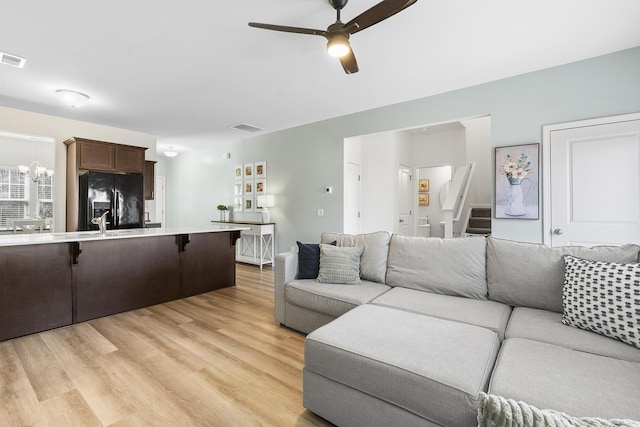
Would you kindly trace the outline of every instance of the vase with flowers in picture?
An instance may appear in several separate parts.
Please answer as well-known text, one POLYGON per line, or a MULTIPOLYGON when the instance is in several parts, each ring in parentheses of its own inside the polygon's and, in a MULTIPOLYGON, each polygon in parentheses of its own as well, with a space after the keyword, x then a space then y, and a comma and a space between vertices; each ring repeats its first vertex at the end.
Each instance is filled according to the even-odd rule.
POLYGON ((506 161, 501 171, 505 175, 509 182, 509 186, 507 198, 507 205, 505 210, 505 214, 511 216, 524 216, 526 212, 525 207, 525 199, 532 187, 532 181, 526 177, 532 173, 531 168, 531 163, 528 159, 527 155, 523 153, 517 160, 512 157, 510 153, 506 155, 506 161), (528 185, 525 192, 523 190, 523 184, 528 185))

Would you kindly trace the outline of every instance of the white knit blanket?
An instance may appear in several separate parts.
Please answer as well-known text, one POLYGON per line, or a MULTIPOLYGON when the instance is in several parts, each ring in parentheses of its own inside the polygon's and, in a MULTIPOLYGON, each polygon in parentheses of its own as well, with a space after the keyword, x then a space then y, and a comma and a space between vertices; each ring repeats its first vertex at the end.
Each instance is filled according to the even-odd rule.
POLYGON ((541 410, 523 402, 484 393, 479 393, 478 426, 483 427, 564 427, 568 426, 589 427, 640 427, 640 422, 631 420, 621 419, 606 420, 598 418, 578 418, 559 412, 551 410, 541 410))

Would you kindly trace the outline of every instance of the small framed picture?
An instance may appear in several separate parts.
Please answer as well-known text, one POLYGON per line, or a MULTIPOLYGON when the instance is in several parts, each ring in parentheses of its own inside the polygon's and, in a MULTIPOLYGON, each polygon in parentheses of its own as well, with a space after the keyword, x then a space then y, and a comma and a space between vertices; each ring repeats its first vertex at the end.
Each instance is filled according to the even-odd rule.
POLYGON ((419 179, 418 186, 418 191, 421 192, 429 192, 429 179, 419 179))
POLYGON ((234 197, 234 212, 242 212, 243 210, 243 200, 242 196, 238 196, 238 195, 234 197))
POLYGON ((243 188, 242 182, 236 182, 234 185, 234 196, 241 196, 242 194, 242 186, 243 188))
POLYGON ((266 169, 266 161, 262 161, 260 162, 256 162, 255 165, 255 178, 265 178, 267 170, 266 169))
POLYGON ((244 178, 246 179, 250 179, 254 178, 254 164, 252 163, 245 163, 244 166, 244 178))
POLYGON ((235 165, 234 170, 234 176, 236 180, 239 180, 243 179, 243 165, 235 165))
POLYGON ((429 206, 430 196, 429 198, 429 193, 422 193, 418 194, 418 205, 421 206, 429 206))
POLYGON ((244 197, 243 200, 243 211, 246 212, 254 212, 255 207, 254 206, 254 197, 244 197))
POLYGON ((243 194, 246 195, 253 195, 254 193, 254 181, 252 180, 245 180, 244 183, 244 190, 243 194))
POLYGON ((255 194, 257 195, 261 195, 266 194, 266 179, 256 179, 255 182, 255 194))

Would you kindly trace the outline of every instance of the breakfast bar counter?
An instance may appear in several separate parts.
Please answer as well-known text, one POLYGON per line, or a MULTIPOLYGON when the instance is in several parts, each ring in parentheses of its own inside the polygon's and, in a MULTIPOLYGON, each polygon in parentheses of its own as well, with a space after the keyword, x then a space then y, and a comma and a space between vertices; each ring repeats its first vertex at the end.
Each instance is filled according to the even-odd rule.
POLYGON ((104 235, 97 232, 45 233, 0 235, 0 341, 120 312, 140 308, 235 285, 235 243, 244 227, 238 226, 211 226, 203 229, 183 228, 132 229, 108 231, 104 235))

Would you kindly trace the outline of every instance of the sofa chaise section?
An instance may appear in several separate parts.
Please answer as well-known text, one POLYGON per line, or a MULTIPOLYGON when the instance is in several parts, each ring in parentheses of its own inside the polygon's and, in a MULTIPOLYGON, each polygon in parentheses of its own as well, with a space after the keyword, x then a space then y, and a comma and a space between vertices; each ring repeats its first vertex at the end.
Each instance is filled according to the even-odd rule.
POLYGON ((500 345, 497 335, 488 329, 462 323, 443 320, 428 316, 368 304, 356 308, 330 323, 309 334, 305 342, 304 406, 338 425, 365 425, 370 426, 415 425, 416 416, 422 419, 422 424, 472 426, 476 418, 477 397, 479 392, 487 390, 489 380, 500 345), (386 408, 389 404, 399 409, 388 413, 397 418, 390 419, 385 409, 372 418, 360 413, 360 417, 354 416, 360 406, 386 408), (344 401, 335 407, 327 405, 327 398, 344 401))

